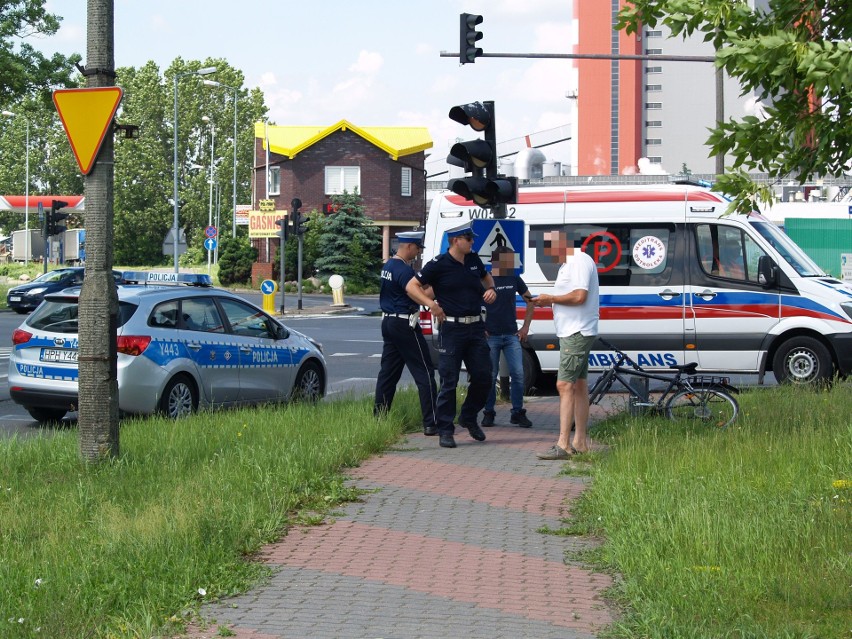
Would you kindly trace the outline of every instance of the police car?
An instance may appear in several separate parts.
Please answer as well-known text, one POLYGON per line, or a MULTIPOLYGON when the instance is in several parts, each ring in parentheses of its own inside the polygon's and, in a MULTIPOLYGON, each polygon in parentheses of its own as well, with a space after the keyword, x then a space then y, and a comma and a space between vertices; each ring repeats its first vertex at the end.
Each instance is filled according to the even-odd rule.
MULTIPOLYGON (((297 331, 291 330, 253 305, 227 291, 213 288, 208 275, 124 272, 124 284, 118 286, 117 373, 120 412, 128 414, 149 414, 157 412, 176 418, 203 408, 285 401, 299 397, 313 401, 323 397, 328 373, 320 344, 297 331)), ((80 286, 47 295, 44 302, 14 331, 9 370, 10 397, 40 422, 60 420, 67 412, 78 409, 78 303, 80 286)))

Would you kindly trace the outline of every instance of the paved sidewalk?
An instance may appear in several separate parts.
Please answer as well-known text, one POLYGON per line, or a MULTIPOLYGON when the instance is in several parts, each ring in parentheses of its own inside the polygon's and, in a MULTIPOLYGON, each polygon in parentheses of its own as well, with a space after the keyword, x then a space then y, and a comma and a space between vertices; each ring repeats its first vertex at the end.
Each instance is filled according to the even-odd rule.
MULTIPOLYGON (((533 429, 523 429, 508 425, 508 406, 498 404, 498 426, 486 429, 487 442, 479 443, 457 428, 458 449, 440 449, 437 438, 414 434, 404 437, 394 448, 351 471, 352 485, 373 490, 359 502, 342 505, 325 525, 293 528, 283 540, 265 548, 260 557, 277 569, 270 582, 246 594, 201 609, 204 617, 215 622, 206 630, 193 629, 190 638, 219 638, 218 625, 227 626, 235 637, 247 639, 376 639, 447 638, 492 639, 589 639, 615 618, 600 595, 613 582, 609 576, 592 572, 565 555, 593 547, 593 540, 538 533, 540 527, 561 528, 560 516, 585 486, 586 478, 558 475, 565 463, 538 460, 533 453, 555 443, 558 430, 558 397, 528 398, 526 405, 533 429)), ((603 416, 603 409, 593 405, 593 420, 603 416)))

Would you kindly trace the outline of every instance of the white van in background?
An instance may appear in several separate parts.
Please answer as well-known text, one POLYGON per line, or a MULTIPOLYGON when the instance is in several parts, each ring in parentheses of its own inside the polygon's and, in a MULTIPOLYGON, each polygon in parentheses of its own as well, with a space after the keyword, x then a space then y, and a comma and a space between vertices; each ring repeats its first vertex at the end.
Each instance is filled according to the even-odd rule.
MULTIPOLYGON (((827 275, 773 223, 757 213, 748 216, 725 215, 728 199, 703 187, 683 184, 639 186, 531 187, 519 189, 518 204, 508 205, 507 220, 523 220, 523 263, 520 272, 533 294, 550 293, 559 265, 542 252, 544 232, 562 230, 597 261, 600 284, 600 335, 631 355, 642 367, 662 368, 697 361, 699 371, 759 374, 761 383, 767 370, 780 382, 812 383, 852 373, 852 287, 827 275)), ((447 249, 444 231, 470 219, 491 219, 491 213, 446 190, 434 198, 426 223, 424 262, 447 249)), ((536 309, 524 355, 527 388, 540 372, 556 372, 560 355, 550 308, 536 309)), ((595 348, 589 357, 592 370, 605 368, 610 362, 610 352, 595 348)), ((488 266, 491 252, 480 234, 473 247, 488 266)), ((428 340, 435 338, 430 314, 423 312, 420 321, 428 340)), ((525 304, 518 298, 518 319, 524 318, 525 304)))

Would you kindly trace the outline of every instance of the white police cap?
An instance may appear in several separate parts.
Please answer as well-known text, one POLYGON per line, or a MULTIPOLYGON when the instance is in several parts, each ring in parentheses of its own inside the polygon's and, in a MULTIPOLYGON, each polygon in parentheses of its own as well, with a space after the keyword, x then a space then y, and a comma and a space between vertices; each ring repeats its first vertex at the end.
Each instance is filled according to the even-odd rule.
POLYGON ((457 237, 463 235, 470 235, 474 237, 478 235, 473 231, 471 222, 467 222, 463 224, 447 230, 446 234, 448 238, 457 237))
POLYGON ((396 233, 395 235, 399 243, 414 243, 423 249, 424 243, 425 232, 421 231, 411 231, 407 232, 396 233))

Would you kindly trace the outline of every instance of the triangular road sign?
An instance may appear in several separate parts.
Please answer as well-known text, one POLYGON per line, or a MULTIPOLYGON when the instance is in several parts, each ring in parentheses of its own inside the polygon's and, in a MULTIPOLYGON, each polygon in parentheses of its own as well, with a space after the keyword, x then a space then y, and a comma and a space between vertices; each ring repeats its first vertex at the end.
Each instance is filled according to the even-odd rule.
POLYGON ((118 87, 97 87, 99 88, 61 89, 53 92, 53 100, 82 173, 86 176, 92 169, 105 137, 112 129, 112 122, 123 95, 122 89, 118 87))

